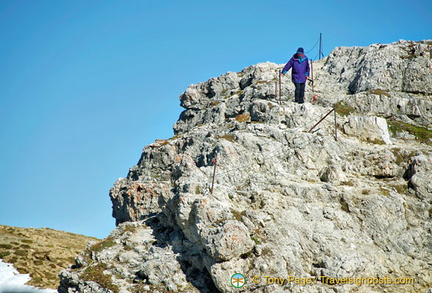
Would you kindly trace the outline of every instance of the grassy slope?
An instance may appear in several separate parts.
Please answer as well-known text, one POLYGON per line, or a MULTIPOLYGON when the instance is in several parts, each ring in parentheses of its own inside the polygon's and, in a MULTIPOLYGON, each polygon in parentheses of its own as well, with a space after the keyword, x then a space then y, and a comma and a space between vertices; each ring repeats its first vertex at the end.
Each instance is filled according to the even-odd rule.
POLYGON ((51 288, 56 289, 59 284, 59 272, 74 263, 74 259, 86 246, 90 240, 99 241, 95 238, 46 228, 34 229, 36 228, 23 228, 0 225, 0 257, 4 262, 13 263, 15 268, 21 273, 25 274, 29 273, 32 279, 28 284, 42 288, 51 288))

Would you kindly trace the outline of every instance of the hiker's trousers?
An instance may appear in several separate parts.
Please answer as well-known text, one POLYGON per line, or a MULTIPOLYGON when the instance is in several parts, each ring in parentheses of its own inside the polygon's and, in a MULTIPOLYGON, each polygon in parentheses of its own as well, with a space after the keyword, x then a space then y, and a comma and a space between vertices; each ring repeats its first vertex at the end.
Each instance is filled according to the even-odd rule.
POLYGON ((294 83, 295 85, 295 102, 300 103, 300 104, 304 103, 305 85, 305 83, 294 83))

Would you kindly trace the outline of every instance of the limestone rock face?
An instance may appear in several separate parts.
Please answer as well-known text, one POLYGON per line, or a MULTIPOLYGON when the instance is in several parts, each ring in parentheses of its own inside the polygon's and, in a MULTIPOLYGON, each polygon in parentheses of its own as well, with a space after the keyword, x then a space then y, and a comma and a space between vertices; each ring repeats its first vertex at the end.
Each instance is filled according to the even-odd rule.
POLYGON ((283 65, 268 63, 253 65, 238 73, 231 72, 205 82, 190 86, 180 97, 181 104, 185 109, 174 127, 175 136, 167 140, 159 140, 144 148, 138 164, 130 169, 127 178, 120 178, 109 192, 118 226, 107 239, 86 249, 71 269, 62 272, 60 292, 211 292, 424 292, 432 288, 432 185, 432 130, 432 96, 430 68, 432 41, 414 42, 401 41, 390 45, 372 45, 366 48, 337 48, 326 58, 314 63, 315 87, 307 86, 306 104, 300 105, 293 102, 293 86, 287 77, 282 78, 282 98, 277 95, 278 73, 283 65), (244 275, 247 283, 241 288, 234 288, 231 278, 236 272, 244 275), (311 127, 335 107, 337 116, 330 115, 314 128, 311 127), (312 95, 318 95, 318 102, 310 103, 312 95))
POLYGON ((365 140, 376 141, 376 140, 381 141, 387 144, 391 144, 391 142, 388 130, 388 126, 386 120, 383 118, 371 116, 366 117, 364 116, 350 116, 347 120, 346 124, 343 125, 343 129, 346 134, 358 136, 360 138, 365 140))
POLYGON ((333 79, 335 84, 339 84, 341 89, 346 90, 352 94, 372 90, 380 89, 385 91, 389 91, 413 93, 432 94, 432 60, 431 41, 418 42, 404 41, 398 41, 400 42, 388 45, 384 44, 377 44, 366 47, 343 47, 337 48, 331 52, 324 65, 325 73, 329 79, 333 79))

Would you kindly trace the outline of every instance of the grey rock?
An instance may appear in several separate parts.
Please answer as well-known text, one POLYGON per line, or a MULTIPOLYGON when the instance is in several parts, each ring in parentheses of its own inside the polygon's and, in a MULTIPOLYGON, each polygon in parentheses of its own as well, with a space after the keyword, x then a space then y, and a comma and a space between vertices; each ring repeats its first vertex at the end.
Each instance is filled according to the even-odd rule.
POLYGON ((90 245, 76 261, 76 268, 62 271, 60 292, 107 292, 107 285, 85 277, 85 271, 94 266, 101 268, 120 292, 287 292, 426 292, 432 285, 431 243, 432 179, 432 135, 431 41, 414 42, 400 41, 389 45, 378 44, 363 48, 336 48, 328 57, 314 63, 315 88, 307 87, 306 104, 300 105, 292 102, 293 86, 288 78, 282 78, 282 98, 276 96, 278 73, 283 65, 268 62, 250 66, 237 73, 231 72, 187 88, 180 98, 181 104, 185 109, 174 126, 174 137, 145 146, 138 164, 130 169, 127 177, 118 179, 110 192, 117 228, 102 243, 90 245), (345 278, 413 278, 416 282, 407 285, 359 284, 330 285, 327 280, 345 278), (244 273, 247 282, 242 289, 233 288, 229 280, 234 273, 244 273), (337 141, 333 114, 311 131, 311 127, 329 112, 335 106, 337 141), (315 282, 308 285, 287 281, 290 276, 300 281, 309 278, 315 282), (315 93, 319 98, 315 104, 308 103, 315 93), (276 277, 285 280, 281 285, 271 278, 276 277), (260 278, 259 284, 251 280, 255 276, 260 278))
POLYGON ((369 116, 368 117, 362 116, 349 116, 346 123, 343 125, 343 129, 346 134, 356 136, 364 140, 373 142, 378 140, 387 144, 391 144, 391 142, 386 121, 384 118, 369 116))

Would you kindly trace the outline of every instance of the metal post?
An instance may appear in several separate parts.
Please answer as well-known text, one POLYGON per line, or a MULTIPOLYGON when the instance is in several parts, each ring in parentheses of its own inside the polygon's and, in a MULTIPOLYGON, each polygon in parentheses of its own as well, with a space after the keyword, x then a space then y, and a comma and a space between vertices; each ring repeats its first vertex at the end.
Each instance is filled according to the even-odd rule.
POLYGON ((310 77, 312 81, 312 101, 310 102, 315 103, 317 99, 317 95, 315 95, 314 87, 314 83, 313 80, 314 82, 313 67, 313 59, 311 59, 310 67, 311 71, 311 75, 310 77))
POLYGON ((280 106, 282 104, 281 101, 281 94, 282 96, 281 87, 281 73, 279 73, 279 102, 280 106))
POLYGON ((217 153, 213 161, 214 165, 213 175, 211 188, 210 191, 212 195, 213 193, 215 178, 216 171, 217 161, 217 153))
POLYGON ((336 113, 337 115, 335 108, 333 108, 334 116, 334 130, 335 140, 338 141, 337 130, 337 117, 336 113))
POLYGON ((323 58, 324 56, 324 54, 322 52, 322 33, 320 33, 319 44, 319 59, 323 58))
POLYGON ((311 73, 310 77, 313 81, 314 78, 313 77, 313 59, 311 59, 310 65, 311 73))

